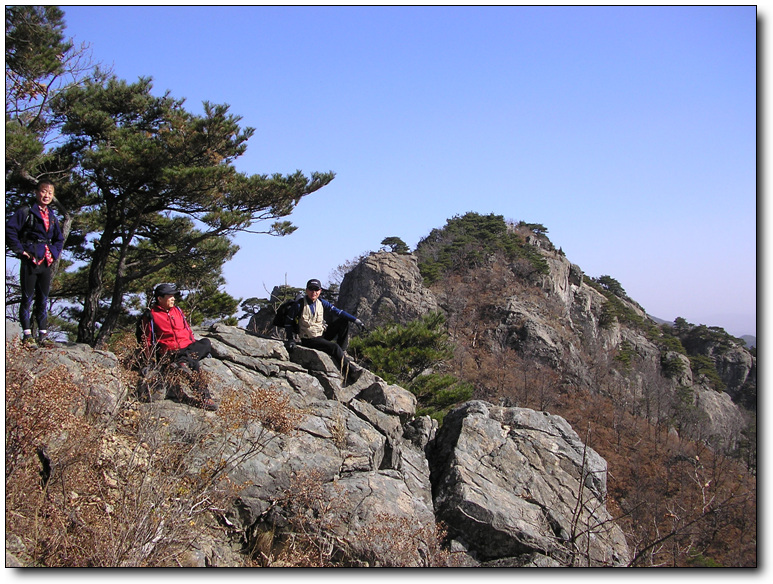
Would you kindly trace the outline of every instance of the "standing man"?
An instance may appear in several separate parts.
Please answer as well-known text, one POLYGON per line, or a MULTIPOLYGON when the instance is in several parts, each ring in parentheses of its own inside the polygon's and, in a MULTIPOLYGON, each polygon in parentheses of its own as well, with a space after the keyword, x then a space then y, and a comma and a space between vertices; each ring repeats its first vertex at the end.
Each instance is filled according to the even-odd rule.
POLYGON ((320 350, 332 356, 336 364, 342 368, 346 362, 344 351, 348 343, 349 322, 353 322, 364 329, 363 323, 356 317, 334 306, 329 302, 320 298, 322 288, 319 280, 313 278, 307 282, 305 295, 291 305, 287 313, 287 317, 285 321, 285 329, 289 350, 294 349, 296 333, 300 338, 301 344, 307 347, 320 350), (327 327, 324 320, 324 308, 339 317, 327 327))
POLYGON ((42 346, 52 346, 53 342, 47 337, 47 305, 53 273, 52 264, 62 253, 64 238, 58 220, 48 207, 54 198, 55 189, 52 182, 44 180, 37 185, 36 194, 36 203, 29 207, 22 207, 11 216, 6 225, 6 245, 21 261, 20 272, 21 302, 19 312, 20 323, 23 331, 23 343, 33 346, 36 344, 32 335, 31 318, 31 309, 34 301, 34 314, 38 327, 38 344, 42 346))

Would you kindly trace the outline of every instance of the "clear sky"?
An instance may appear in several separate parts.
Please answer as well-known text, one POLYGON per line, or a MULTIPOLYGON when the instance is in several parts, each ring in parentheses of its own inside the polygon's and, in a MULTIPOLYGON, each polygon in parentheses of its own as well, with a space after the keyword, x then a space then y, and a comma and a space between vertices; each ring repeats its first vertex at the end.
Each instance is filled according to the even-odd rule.
POLYGON ((194 113, 202 113, 201 102, 226 103, 256 131, 237 167, 250 174, 333 171, 338 175, 329 186, 303 199, 290 219, 299 229, 287 238, 243 234, 236 239, 242 250, 224 267, 227 291, 235 297, 265 296, 276 283, 302 286, 313 276, 327 282, 336 266, 379 247, 385 236, 400 236, 411 248, 451 217, 471 211, 546 225, 551 241, 589 276, 612 275, 650 314, 668 320, 681 316, 693 323, 722 327, 733 335, 756 334, 757 240, 757 78, 757 15, 755 7, 146 7, 64 6, 68 35, 91 46, 93 60, 109 66, 123 80, 152 76, 157 95, 168 90, 194 113))

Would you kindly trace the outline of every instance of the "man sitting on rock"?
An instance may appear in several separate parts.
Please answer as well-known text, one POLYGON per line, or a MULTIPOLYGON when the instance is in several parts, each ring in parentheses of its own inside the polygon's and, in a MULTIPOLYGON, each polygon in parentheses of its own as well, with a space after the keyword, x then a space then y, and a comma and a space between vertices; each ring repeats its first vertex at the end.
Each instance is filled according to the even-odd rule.
MULTIPOLYGON (((195 340, 193 333, 181 309, 175 305, 178 290, 174 284, 159 284, 154 291, 154 303, 150 310, 149 318, 143 321, 143 333, 144 345, 147 357, 150 358, 157 352, 171 361, 170 368, 189 373, 200 370, 200 360, 206 357, 211 351, 211 341, 207 338, 195 340)), ((205 409, 212 410, 217 409, 206 388, 201 388, 203 395, 201 404, 205 409)))
POLYGON ((348 345, 349 322, 352 322, 364 329, 364 324, 356 317, 336 307, 326 300, 319 298, 322 290, 320 280, 312 279, 307 282, 305 294, 293 303, 288 310, 284 325, 288 350, 294 350, 296 335, 300 337, 301 345, 322 351, 332 356, 336 365, 342 368, 349 363, 344 351, 348 345), (325 308, 338 317, 330 325, 326 326, 324 315, 325 308))

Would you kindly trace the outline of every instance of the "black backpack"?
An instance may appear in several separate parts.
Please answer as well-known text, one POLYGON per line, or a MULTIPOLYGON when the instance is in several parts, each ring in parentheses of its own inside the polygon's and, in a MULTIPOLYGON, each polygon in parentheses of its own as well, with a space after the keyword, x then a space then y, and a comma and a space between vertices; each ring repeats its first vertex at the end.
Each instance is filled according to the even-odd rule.
POLYGON ((24 219, 19 235, 20 240, 24 240, 26 234, 34 228, 36 217, 31 213, 31 209, 29 206, 21 207, 21 209, 24 219))
MULTIPOLYGON (((276 309, 276 313, 272 322, 272 326, 284 328, 288 315, 291 306, 297 303, 299 299, 291 299, 284 302, 276 309)), ((297 328, 298 320, 299 322, 300 313, 298 313, 293 321, 293 325, 297 328)))

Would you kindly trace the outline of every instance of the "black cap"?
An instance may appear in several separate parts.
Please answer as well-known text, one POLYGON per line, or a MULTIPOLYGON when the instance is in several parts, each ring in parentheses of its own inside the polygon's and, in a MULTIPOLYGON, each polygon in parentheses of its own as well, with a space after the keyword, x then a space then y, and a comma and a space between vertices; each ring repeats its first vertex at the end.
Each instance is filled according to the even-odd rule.
POLYGON ((156 298, 168 295, 175 295, 178 291, 177 287, 173 284, 168 283, 164 283, 157 286, 154 291, 154 297, 156 298))
POLYGON ((306 289, 313 290, 321 290, 322 288, 320 281, 317 279, 312 279, 307 282, 306 289))

